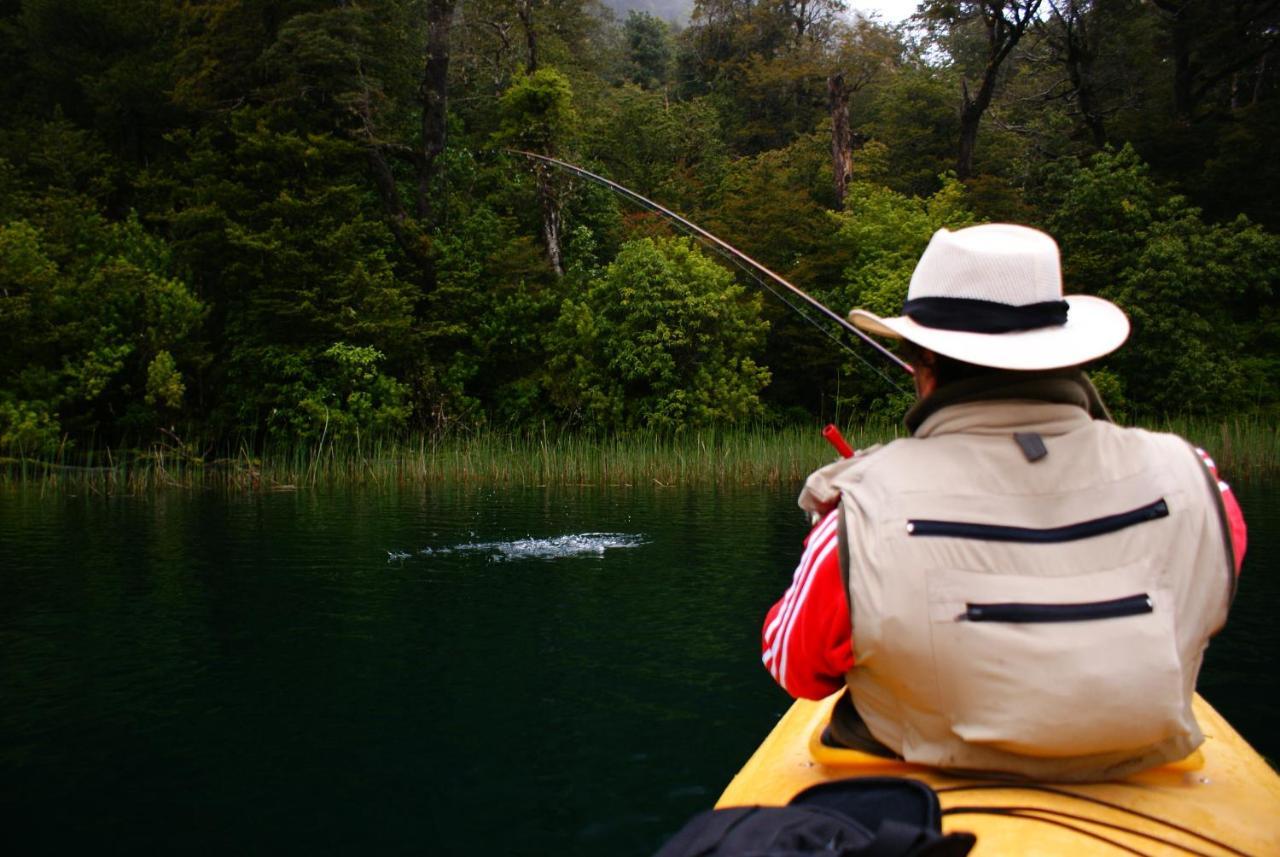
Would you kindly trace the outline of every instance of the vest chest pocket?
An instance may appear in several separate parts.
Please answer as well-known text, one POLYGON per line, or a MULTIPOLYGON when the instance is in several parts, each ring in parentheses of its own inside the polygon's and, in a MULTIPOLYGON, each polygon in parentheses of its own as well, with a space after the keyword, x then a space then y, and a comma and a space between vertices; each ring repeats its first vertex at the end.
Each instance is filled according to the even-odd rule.
POLYGON ((1188 702, 1175 640, 1170 593, 1152 585, 1153 570, 1141 563, 1100 573, 1064 578, 935 569, 928 572, 930 629, 939 708, 949 720, 953 732, 967 742, 1031 756, 1080 756, 1142 749, 1186 730, 1183 715, 1188 702))

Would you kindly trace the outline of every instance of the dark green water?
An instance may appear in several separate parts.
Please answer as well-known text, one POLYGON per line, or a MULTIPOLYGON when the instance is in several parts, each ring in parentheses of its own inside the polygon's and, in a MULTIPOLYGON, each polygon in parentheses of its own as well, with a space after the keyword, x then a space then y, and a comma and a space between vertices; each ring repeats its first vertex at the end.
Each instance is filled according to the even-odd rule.
MULTIPOLYGON (((649 855, 688 816, 710 804, 789 702, 758 664, 758 622, 789 579, 804 527, 788 492, 550 491, 279 495, 231 499, 180 494, 108 499, 0 494, 0 800, 7 853, 138 852, 317 854, 352 853, 649 855)), ((1280 757, 1269 696, 1280 635, 1270 607, 1280 601, 1275 562, 1280 536, 1280 504, 1267 486, 1238 487, 1251 527, 1251 549, 1231 625, 1212 647, 1200 687, 1265 755, 1280 757)))

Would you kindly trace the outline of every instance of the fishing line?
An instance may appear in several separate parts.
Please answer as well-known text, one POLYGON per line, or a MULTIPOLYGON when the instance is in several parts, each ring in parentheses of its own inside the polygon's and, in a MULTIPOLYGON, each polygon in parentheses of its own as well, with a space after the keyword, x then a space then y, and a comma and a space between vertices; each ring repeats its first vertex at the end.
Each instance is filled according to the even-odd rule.
POLYGON ((762 279, 762 274, 800 299, 835 323, 844 331, 855 336, 891 363, 913 375, 912 367, 892 352, 858 329, 844 318, 748 255, 678 214, 646 197, 609 179, 565 161, 526 151, 513 149, 507 151, 541 162, 549 164, 613 190, 640 206, 663 216, 733 263, 786 305, 864 363, 900 392, 905 392, 902 388, 859 353, 850 348, 762 279))
MULTIPOLYGON (((807 313, 797 304, 758 275, 749 265, 736 255, 704 237, 696 231, 687 228, 678 221, 674 221, 676 226, 699 241, 700 244, 731 263, 758 285, 774 296, 782 303, 829 338, 833 343, 861 361, 892 385, 898 386, 856 350, 807 313)), ((638 195, 628 197, 635 203, 646 209, 660 214, 664 213, 662 208, 648 199, 638 195)))
POLYGON ((794 312, 802 319, 817 329, 835 344, 855 358, 899 392, 906 392, 903 387, 889 377, 884 371, 818 321, 805 312, 781 292, 769 285, 767 281, 758 276, 746 263, 695 233, 689 233, 703 245, 734 264, 737 268, 794 312))
MULTIPOLYGON (((1249 853, 1238 849, 1210 836, 1160 817, 1136 810, 1126 806, 1095 797, 1053 787, 1031 784, 1008 785, 995 783, 945 787, 937 789, 938 793, 950 792, 1004 790, 1038 791, 1062 797, 1066 797, 1101 806, 1158 824, 1242 857, 1252 857, 1249 853)), ((1183 850, 1196 854, 1202 853, 1186 846, 1174 845, 1183 850)), ((1036 811, 1049 812, 1062 812, 1057 810, 1042 808, 1031 808, 1036 811)), ((1128 831, 1140 836, 1148 835, 1126 828, 1116 828, 1128 831)))
MULTIPOLYGON (((700 244, 734 265, 740 271, 807 322, 819 330, 835 344, 865 364, 893 386, 898 386, 857 351, 808 314, 797 304, 762 278, 742 259, 713 242, 708 240, 696 231, 686 228, 678 221, 673 221, 684 233, 696 239, 700 244)), ((637 195, 628 197, 639 206, 659 214, 664 213, 662 209, 646 198, 637 195)))

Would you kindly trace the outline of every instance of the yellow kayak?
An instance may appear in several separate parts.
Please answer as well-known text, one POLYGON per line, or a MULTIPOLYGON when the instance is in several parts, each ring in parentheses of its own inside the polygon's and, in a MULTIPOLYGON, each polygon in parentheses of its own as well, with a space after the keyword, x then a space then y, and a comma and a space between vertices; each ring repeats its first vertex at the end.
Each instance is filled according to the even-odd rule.
POLYGON ((969 831, 978 837, 972 855, 1214 855, 1280 855, 1280 775, 1198 694, 1192 709, 1207 739, 1198 751, 1186 759, 1113 782, 1090 784, 1050 784, 1010 783, 949 775, 933 769, 821 744, 820 737, 839 693, 821 701, 797 700, 721 795, 716 807, 785 805, 795 794, 818 783, 856 776, 905 776, 921 780, 936 790, 943 810, 943 832, 969 831))

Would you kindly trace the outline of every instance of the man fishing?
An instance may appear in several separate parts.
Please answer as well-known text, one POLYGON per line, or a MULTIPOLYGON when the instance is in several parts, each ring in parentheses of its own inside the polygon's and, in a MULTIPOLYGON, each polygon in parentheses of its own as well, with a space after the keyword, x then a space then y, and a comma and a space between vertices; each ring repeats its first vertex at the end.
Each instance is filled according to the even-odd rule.
POLYGON ((888 319, 855 309, 849 319, 865 332, 900 340, 913 370, 918 401, 905 418, 912 435, 822 468, 809 476, 798 502, 816 521, 790 587, 765 618, 762 659, 774 678, 795 697, 820 698, 847 687, 827 732, 832 742, 945 768, 1064 781, 1111 779, 1187 756, 1204 740, 1190 707, 1205 646, 1225 622, 1247 540, 1241 510, 1209 457, 1176 436, 1114 426, 1081 365, 1118 349, 1130 331, 1121 309, 1099 297, 1063 296, 1058 248, 1052 237, 1021 225, 990 224, 936 233, 914 271, 902 316, 888 319))

